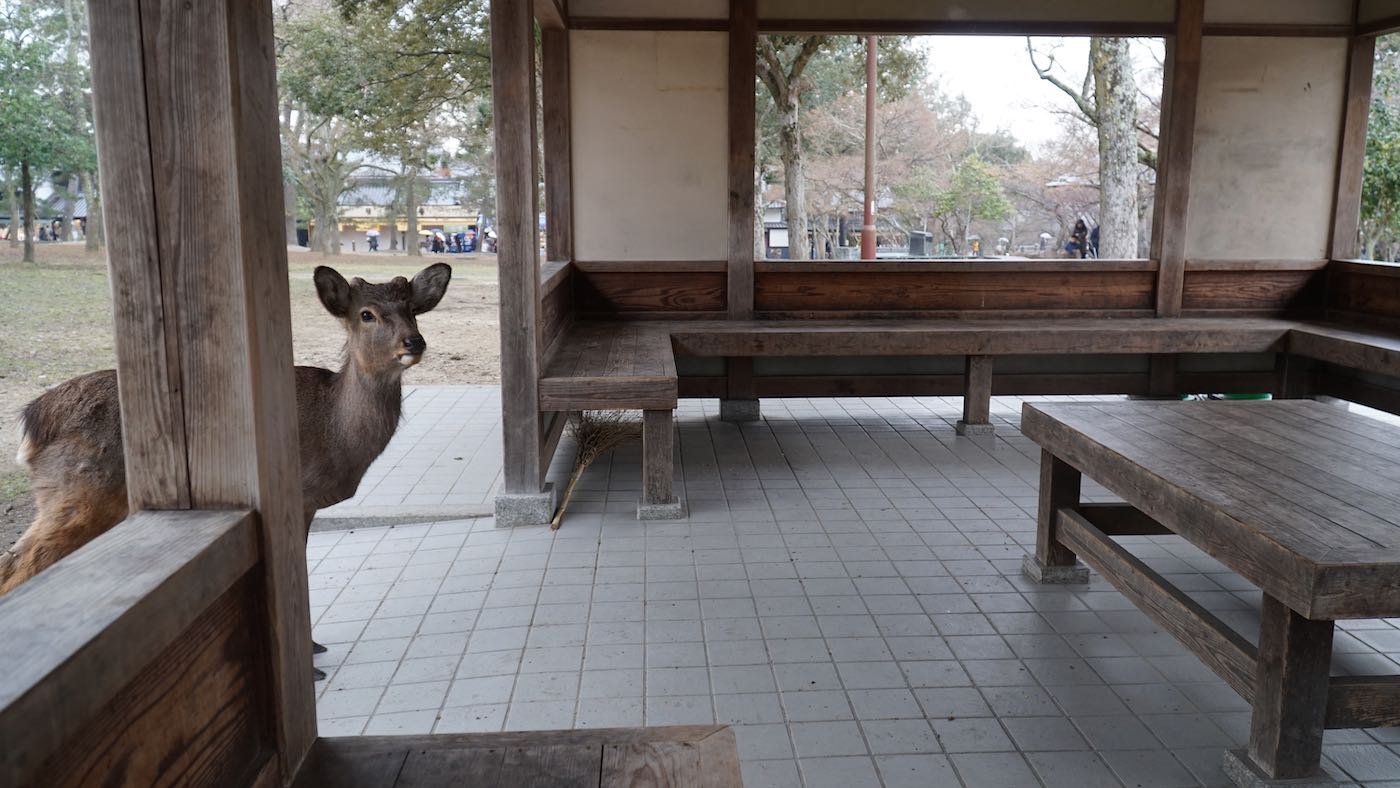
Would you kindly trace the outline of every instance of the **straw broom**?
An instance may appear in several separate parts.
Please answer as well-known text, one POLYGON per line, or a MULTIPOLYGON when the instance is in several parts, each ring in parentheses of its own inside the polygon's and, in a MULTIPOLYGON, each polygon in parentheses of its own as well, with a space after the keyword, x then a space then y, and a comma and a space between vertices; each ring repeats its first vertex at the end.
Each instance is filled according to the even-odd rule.
POLYGON ((570 433, 577 445, 575 464, 558 510, 551 523, 551 530, 558 530, 578 483, 590 465, 605 453, 624 443, 641 436, 641 423, 629 413, 618 411, 583 411, 570 425, 570 433))

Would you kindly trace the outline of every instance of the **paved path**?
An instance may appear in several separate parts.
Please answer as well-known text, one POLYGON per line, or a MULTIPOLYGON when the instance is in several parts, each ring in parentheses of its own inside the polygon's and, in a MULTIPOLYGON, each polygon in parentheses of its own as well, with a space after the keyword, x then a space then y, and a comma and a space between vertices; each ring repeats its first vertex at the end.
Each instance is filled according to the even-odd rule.
MULTIPOLYGON (((764 400, 764 421, 739 427, 717 421, 714 401, 684 402, 678 416, 679 485, 691 508, 688 521, 640 523, 633 518, 640 484, 637 447, 621 448, 590 471, 561 530, 495 528, 491 518, 313 533, 309 545, 314 632, 331 650, 317 659, 331 677, 318 686, 322 735, 377 734, 722 722, 735 724, 747 786, 1185 786, 1222 784, 1221 751, 1244 745, 1249 708, 1195 659, 1097 576, 1087 589, 1030 586, 1018 573, 1022 554, 1033 542, 1038 448, 1017 433, 1019 399, 995 399, 996 439, 956 438, 957 398, 764 400)), ((488 508, 499 467, 498 393, 484 387, 415 389, 403 429, 354 507, 477 507, 488 508)), ((1217 614, 1253 638, 1260 596, 1237 577, 1178 539, 1134 538, 1133 551, 1217 614)), ((1400 730, 1328 731, 1324 762, 1339 779, 1378 784, 1400 778, 1400 730)), ((1339 622, 1336 668, 1344 672, 1400 672, 1400 630, 1387 621, 1339 622)))

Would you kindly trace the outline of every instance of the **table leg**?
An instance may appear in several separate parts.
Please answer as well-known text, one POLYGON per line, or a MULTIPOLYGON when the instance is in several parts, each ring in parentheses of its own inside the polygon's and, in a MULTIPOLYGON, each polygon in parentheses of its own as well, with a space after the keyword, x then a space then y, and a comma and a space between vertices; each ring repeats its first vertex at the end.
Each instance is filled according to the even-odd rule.
POLYGON ((1080 501, 1081 475, 1079 471, 1042 448, 1036 549, 1034 555, 1027 555, 1023 561, 1023 574, 1041 584, 1071 584, 1088 582, 1088 568, 1078 565, 1075 554, 1057 541, 1055 515, 1059 508, 1076 506, 1080 501))
POLYGON ((1320 776, 1320 760, 1327 703, 1334 622, 1305 619, 1273 597, 1265 595, 1261 615, 1259 653, 1247 765, 1236 752, 1227 758, 1227 772, 1250 766, 1265 780, 1294 780, 1320 776))

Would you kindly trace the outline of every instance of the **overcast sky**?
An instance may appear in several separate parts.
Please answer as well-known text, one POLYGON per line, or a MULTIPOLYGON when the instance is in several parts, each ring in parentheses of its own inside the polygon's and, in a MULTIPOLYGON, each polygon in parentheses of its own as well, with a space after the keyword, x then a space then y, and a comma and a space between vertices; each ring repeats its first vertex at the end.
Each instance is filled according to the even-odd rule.
MULTIPOLYGON (((957 36, 926 36, 918 39, 928 53, 929 72, 946 94, 965 95, 979 121, 980 130, 989 132, 1003 127, 1032 149, 1058 135, 1059 119, 1046 111, 1051 107, 1070 109, 1074 106, 1063 93, 1037 76, 1028 59, 1025 37, 957 36)), ((1040 64, 1048 62, 1045 56, 1054 51, 1059 76, 1072 85, 1079 85, 1087 65, 1088 38, 1035 38, 1034 42, 1040 64)), ((1160 57, 1161 40, 1152 40, 1135 47, 1135 59, 1140 70, 1155 67, 1152 50, 1160 57)))

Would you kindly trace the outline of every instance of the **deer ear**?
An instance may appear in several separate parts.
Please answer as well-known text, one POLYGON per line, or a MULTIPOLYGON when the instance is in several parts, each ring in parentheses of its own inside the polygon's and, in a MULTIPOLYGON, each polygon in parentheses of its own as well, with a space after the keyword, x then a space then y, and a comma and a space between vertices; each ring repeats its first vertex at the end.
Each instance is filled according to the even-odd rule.
POLYGON ((313 277, 319 298, 324 307, 334 316, 338 318, 344 318, 349 312, 351 301, 351 288, 342 275, 330 267, 318 266, 314 272, 313 277))
POLYGON ((424 269, 415 275, 412 282, 411 312, 416 315, 430 311, 439 303, 445 292, 451 277, 452 271, 451 267, 444 263, 438 263, 424 269))

